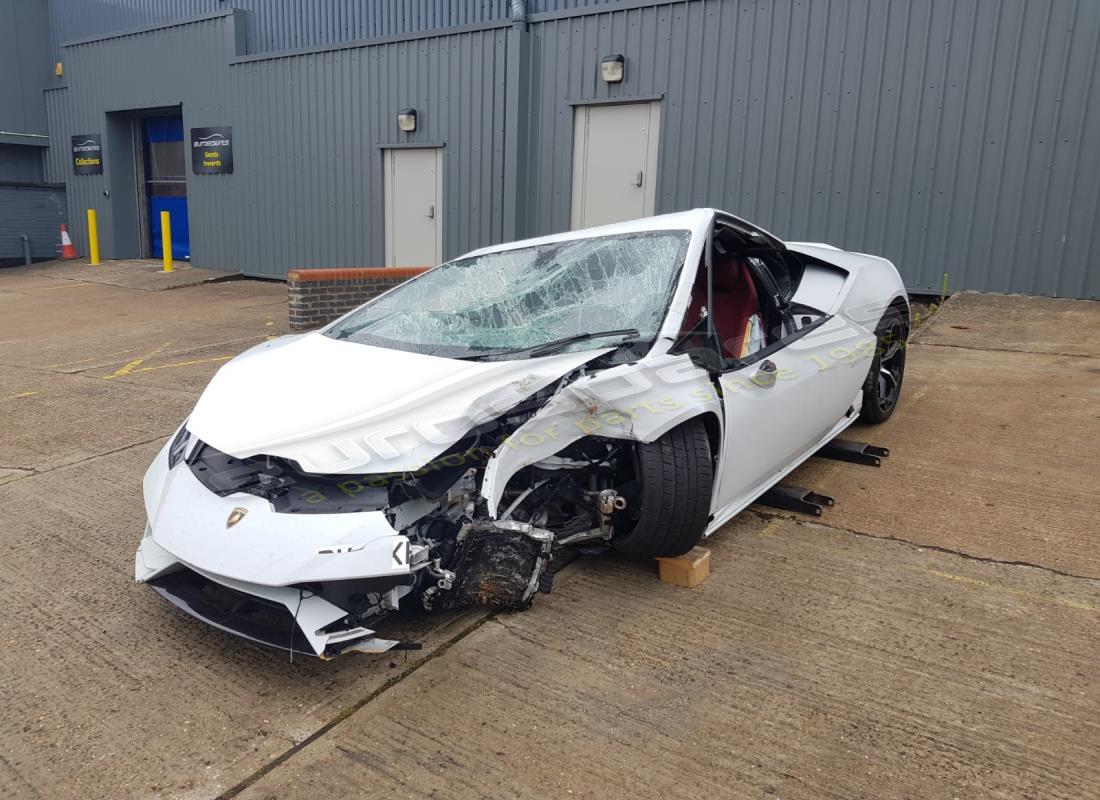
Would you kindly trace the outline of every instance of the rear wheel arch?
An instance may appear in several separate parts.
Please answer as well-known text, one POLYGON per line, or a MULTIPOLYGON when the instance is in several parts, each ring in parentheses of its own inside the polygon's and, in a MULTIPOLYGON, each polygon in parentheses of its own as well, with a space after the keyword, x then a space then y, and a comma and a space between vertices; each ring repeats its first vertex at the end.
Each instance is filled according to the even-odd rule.
POLYGON ((901 298, 895 298, 884 312, 875 327, 876 346, 864 385, 860 416, 863 423, 878 424, 884 422, 892 416, 899 400, 904 373, 907 347, 911 324, 908 304, 901 298))

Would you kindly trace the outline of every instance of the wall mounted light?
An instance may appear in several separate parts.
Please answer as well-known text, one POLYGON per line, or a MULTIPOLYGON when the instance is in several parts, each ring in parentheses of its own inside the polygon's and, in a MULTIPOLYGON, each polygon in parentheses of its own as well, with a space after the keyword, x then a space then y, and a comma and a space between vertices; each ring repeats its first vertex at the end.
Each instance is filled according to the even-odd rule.
POLYGON ((415 131, 417 127, 417 111, 413 108, 408 108, 400 111, 397 116, 397 123, 399 131, 410 133, 415 131))
POLYGON ((604 82, 609 83, 618 83, 624 80, 625 73, 624 56, 620 54, 616 54, 603 57, 601 61, 601 77, 604 82))

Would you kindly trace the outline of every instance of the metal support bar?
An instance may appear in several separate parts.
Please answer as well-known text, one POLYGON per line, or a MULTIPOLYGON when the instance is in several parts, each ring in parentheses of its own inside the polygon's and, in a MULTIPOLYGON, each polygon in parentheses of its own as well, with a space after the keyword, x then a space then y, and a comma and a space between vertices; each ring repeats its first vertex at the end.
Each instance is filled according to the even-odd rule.
POLYGON ((818 457, 876 467, 881 466, 881 459, 889 456, 889 449, 862 442, 839 439, 834 439, 818 450, 814 455, 818 457))
POLYGON ((835 500, 831 496, 822 495, 800 487, 778 485, 771 488, 758 498, 755 502, 761 505, 818 516, 822 514, 822 507, 834 505, 835 500))

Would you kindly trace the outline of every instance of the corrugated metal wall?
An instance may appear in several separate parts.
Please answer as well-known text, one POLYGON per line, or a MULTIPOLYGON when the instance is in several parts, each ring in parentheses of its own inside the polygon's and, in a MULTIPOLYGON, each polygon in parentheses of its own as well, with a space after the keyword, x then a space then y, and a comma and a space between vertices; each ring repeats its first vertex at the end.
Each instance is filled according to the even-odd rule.
MULTIPOLYGON (((41 182, 43 177, 43 156, 47 148, 21 145, 10 145, 0 143, 0 182, 41 182)), ((0 222, 4 217, 0 216, 0 222)))
POLYGON ((883 254, 896 262, 910 287, 936 290, 947 272, 951 287, 1089 297, 1100 297, 1100 88, 1097 78, 1100 4, 1091 0, 785 0, 763 2, 709 0, 583 16, 532 24, 531 125, 533 168, 526 205, 529 232, 562 230, 569 225, 572 110, 565 102, 663 94, 657 203, 659 212, 712 204, 739 214, 790 240, 826 241, 847 249, 883 254), (612 88, 599 82, 595 69, 601 54, 625 53, 628 80, 612 88))
MULTIPOLYGON (((234 8, 251 12, 252 52, 267 52, 338 44, 358 40, 503 20, 509 17, 510 0, 49 0, 56 50, 61 42, 212 13, 234 8)), ((548 12, 611 2, 616 0, 527 0, 528 13, 548 12)))
POLYGON ((65 191, 63 187, 33 186, 0 182, 0 264, 23 263, 23 245, 21 235, 29 237, 32 259, 37 260, 56 258, 59 254, 60 242, 59 227, 66 219, 65 191))
POLYGON ((43 4, 22 0, 0 0, 0 131, 21 134, 46 134, 46 123, 40 91, 45 82, 51 64, 47 47, 49 36, 48 16, 43 4))
MULTIPOLYGON (((261 266, 263 273, 281 275, 292 266, 384 264, 382 144, 443 144, 444 249, 448 257, 502 237, 504 101, 506 31, 501 28, 458 35, 239 64, 231 69, 239 103, 227 114, 248 123, 234 126, 236 175, 219 177, 247 185, 246 194, 237 201, 229 199, 219 212, 262 234, 257 239, 232 233, 233 249, 225 250, 226 264, 244 263, 261 266), (409 106, 422 110, 416 133, 406 136, 396 131, 396 111, 409 106), (244 202, 243 216, 235 203, 244 202)), ((204 176, 188 177, 192 186, 204 176)))
MULTIPOLYGON (((135 222, 111 217, 117 200, 102 196, 119 166, 106 152, 104 176, 73 176, 66 145, 73 134, 103 132, 106 151, 105 112, 182 105, 184 128, 229 124, 234 130, 234 174, 188 176, 188 205, 193 263, 278 278, 294 267, 384 264, 381 145, 444 144, 444 247, 449 256, 502 238, 505 28, 232 64, 235 16, 224 15, 210 19, 66 48, 68 87, 46 92, 51 131, 60 146, 50 148, 48 178, 68 182, 73 219, 83 219, 84 208, 98 208, 101 229, 135 222), (409 106, 425 109, 418 131, 410 136, 397 133, 396 111, 409 106), (176 59, 163 59, 163 53, 187 53, 185 71, 176 59)), ((73 232, 79 248, 85 247, 83 225, 73 232)), ((113 257, 110 236, 103 236, 104 257, 113 257)))
POLYGON ((309 53, 233 59, 236 26, 251 23, 231 15, 65 48, 69 88, 47 91, 51 136, 50 179, 68 181, 75 220, 89 203, 106 209, 101 180, 71 175, 65 144, 70 134, 104 130, 104 112, 182 103, 185 126, 234 125, 236 174, 188 177, 195 262, 277 277, 298 266, 382 263, 381 145, 398 141, 392 114, 408 104, 424 111, 415 142, 445 142, 444 250, 448 257, 504 237, 502 219, 515 207, 521 236, 568 228, 574 103, 662 98, 657 210, 715 204, 753 220, 784 238, 817 240, 890 257, 913 289, 938 290, 946 271, 950 287, 1100 297, 1100 84, 1097 80, 1100 4, 1090 0, 696 0, 608 5, 573 12, 571 0, 551 0, 564 11, 535 15, 526 37, 503 22, 472 32, 309 53), (610 88, 597 79, 599 57, 616 51, 627 55, 627 80, 610 88), (522 194, 511 198, 503 165, 512 141, 524 141, 522 194), (526 132, 506 130, 505 99, 517 85, 530 105, 526 132), (506 70, 523 45, 530 51, 524 83, 509 85, 506 70))

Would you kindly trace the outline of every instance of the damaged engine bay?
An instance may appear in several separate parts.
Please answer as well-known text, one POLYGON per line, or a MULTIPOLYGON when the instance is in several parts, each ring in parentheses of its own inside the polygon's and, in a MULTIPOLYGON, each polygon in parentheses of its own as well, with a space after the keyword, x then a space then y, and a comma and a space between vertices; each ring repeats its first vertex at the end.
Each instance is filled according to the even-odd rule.
POLYGON ((410 575, 394 578, 390 587, 382 577, 305 583, 297 585, 347 611, 348 617, 332 628, 366 626, 397 607, 397 595, 415 594, 426 611, 485 605, 502 610, 527 609, 536 591, 549 592, 553 576, 553 563, 563 545, 610 542, 615 526, 630 525, 629 498, 636 493, 634 443, 588 435, 559 452, 520 470, 507 482, 497 519, 490 519, 479 489, 487 462, 500 447, 508 447, 508 437, 546 403, 553 391, 544 390, 490 423, 478 427, 438 457, 416 471, 361 475, 321 475, 306 473, 288 459, 262 456, 237 459, 195 439, 182 445, 190 452, 183 460, 205 488, 222 497, 242 492, 267 500, 276 513, 301 515, 382 511, 393 528, 408 537, 410 575))

